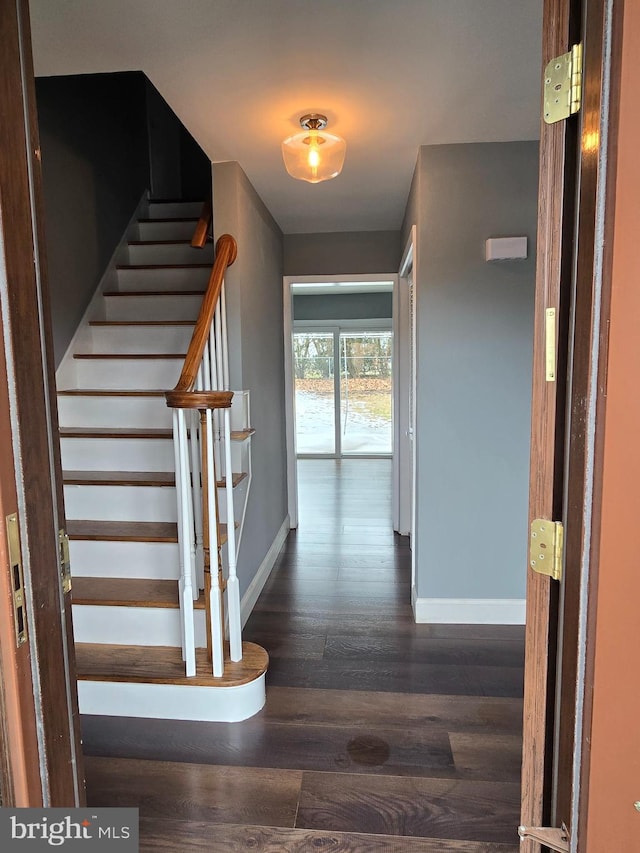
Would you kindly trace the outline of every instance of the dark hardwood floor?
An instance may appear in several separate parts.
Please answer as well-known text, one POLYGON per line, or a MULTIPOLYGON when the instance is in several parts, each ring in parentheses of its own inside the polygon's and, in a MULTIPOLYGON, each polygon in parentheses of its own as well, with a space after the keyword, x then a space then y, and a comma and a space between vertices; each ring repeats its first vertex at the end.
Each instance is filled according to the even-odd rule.
POLYGON ((299 464, 300 527, 290 535, 245 630, 245 639, 263 645, 270 653, 266 708, 253 719, 233 724, 85 717, 83 723, 89 803, 94 806, 139 806, 141 819, 141 850, 289 853, 317 850, 333 853, 507 853, 518 850, 523 660, 523 628, 506 626, 414 625, 410 603, 410 552, 407 540, 391 530, 391 460, 346 460, 301 460, 299 464))

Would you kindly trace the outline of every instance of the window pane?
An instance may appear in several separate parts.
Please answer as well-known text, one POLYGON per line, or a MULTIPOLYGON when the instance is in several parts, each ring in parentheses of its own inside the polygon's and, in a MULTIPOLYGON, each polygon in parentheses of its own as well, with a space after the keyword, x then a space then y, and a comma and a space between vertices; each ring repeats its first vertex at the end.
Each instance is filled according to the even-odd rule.
POLYGON ((340 334, 340 384, 341 392, 340 421, 342 454, 392 454, 392 332, 373 333, 340 334))
POLYGON ((297 453, 302 454, 335 454, 335 414, 333 333, 328 333, 294 333, 293 338, 297 453))

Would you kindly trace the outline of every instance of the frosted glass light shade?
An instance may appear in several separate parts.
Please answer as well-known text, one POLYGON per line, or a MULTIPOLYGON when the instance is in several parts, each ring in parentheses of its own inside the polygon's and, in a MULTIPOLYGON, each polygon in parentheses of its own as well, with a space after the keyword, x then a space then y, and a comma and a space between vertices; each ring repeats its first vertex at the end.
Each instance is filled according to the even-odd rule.
POLYGON ((343 166, 346 150, 346 140, 322 130, 307 129, 284 140, 282 144, 282 152, 286 170, 294 178, 312 183, 318 183, 335 177, 340 174, 343 166))

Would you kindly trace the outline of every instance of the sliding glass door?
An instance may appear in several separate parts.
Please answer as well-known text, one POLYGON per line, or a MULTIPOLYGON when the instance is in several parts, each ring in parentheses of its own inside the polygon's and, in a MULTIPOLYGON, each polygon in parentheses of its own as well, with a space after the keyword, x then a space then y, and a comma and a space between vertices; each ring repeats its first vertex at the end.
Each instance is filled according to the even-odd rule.
POLYGON ((293 336, 295 396, 296 444, 298 455, 324 455, 335 456, 337 451, 336 420, 335 361, 335 331, 323 332, 295 332, 293 336))
POLYGON ((392 431, 392 332, 388 330, 337 327, 331 329, 295 331, 293 335, 297 453, 304 456, 391 455, 393 450, 392 431))
POLYGON ((392 335, 391 331, 371 332, 341 332, 339 336, 340 366, 340 441, 342 454, 387 455, 392 454, 392 335))

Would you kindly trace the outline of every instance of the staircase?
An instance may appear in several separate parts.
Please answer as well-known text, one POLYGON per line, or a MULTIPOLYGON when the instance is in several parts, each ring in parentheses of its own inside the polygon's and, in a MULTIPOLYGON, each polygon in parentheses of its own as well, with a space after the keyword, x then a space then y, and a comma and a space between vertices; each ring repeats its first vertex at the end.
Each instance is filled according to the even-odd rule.
MULTIPOLYGON (((229 419, 229 453, 225 458, 223 412, 209 411, 187 394, 186 411, 169 408, 164 394, 177 385, 212 272, 213 243, 194 249, 190 242, 197 225, 202 232, 200 203, 152 202, 128 247, 129 263, 117 267, 117 288, 103 293, 67 358, 58 400, 66 514, 73 579, 73 614, 81 713, 196 720, 241 720, 257 712, 264 703, 267 654, 260 646, 233 639, 240 636, 240 609, 234 572, 251 478, 251 434, 247 391, 233 394, 229 419), (184 438, 193 451, 201 437, 199 417, 215 436, 216 482, 214 505, 208 511, 214 514, 211 548, 202 539, 202 512, 195 503, 202 500, 200 461, 176 449, 172 424, 185 423, 184 438), (236 604, 228 587, 227 624, 232 634, 232 653, 223 641, 224 620, 211 622, 210 600, 222 614, 223 590, 235 582, 236 604), (226 523, 228 514, 233 514, 232 555, 226 523), (182 459, 182 471, 176 492, 176 459, 182 459), (219 578, 214 578, 218 552, 221 558, 219 578)), ((219 386, 203 384, 203 366, 198 370, 199 391, 219 386)), ((204 357, 214 359, 213 330, 204 357)))

